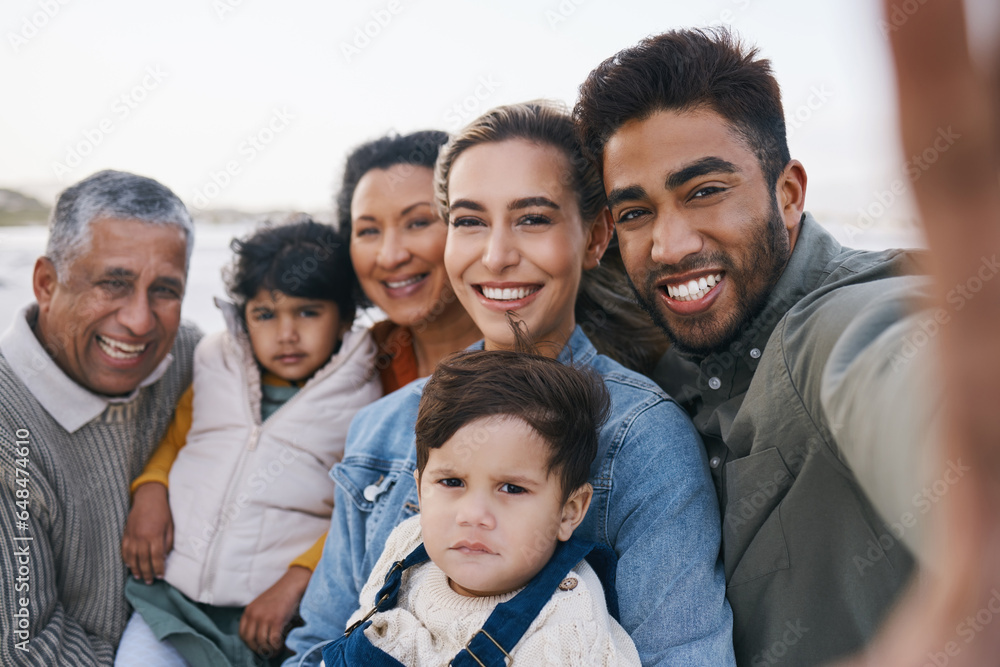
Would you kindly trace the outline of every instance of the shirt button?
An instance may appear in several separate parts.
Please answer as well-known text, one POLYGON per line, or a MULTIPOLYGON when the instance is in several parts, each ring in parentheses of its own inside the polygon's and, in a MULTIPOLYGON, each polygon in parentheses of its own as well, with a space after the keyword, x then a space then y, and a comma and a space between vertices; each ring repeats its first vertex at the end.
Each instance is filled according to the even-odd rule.
POLYGON ((567 577, 559 584, 558 588, 563 591, 569 591, 574 589, 577 587, 578 583, 577 579, 572 577, 567 577))
POLYGON ((718 390, 721 386, 721 380, 717 377, 711 377, 708 382, 709 387, 714 390, 718 390))
POLYGON ((721 458, 718 456, 712 456, 709 462, 711 468, 715 469, 719 466, 721 462, 721 458))
POLYGON ((750 356, 755 359, 756 359, 760 358, 761 354, 761 350, 757 348, 753 348, 750 352, 750 356))

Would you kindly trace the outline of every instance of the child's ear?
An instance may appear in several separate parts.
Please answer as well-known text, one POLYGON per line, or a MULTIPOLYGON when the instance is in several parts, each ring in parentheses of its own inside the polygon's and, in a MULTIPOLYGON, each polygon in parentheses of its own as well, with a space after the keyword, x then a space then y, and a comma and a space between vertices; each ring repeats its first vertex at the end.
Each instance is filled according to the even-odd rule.
POLYGON ((418 506, 419 508, 421 490, 420 485, 420 472, 415 469, 413 473, 417 489, 418 497, 418 506))
POLYGON ((593 488, 589 483, 585 483, 572 492, 563 505, 561 518, 557 536, 560 541, 567 541, 584 518, 591 502, 593 494, 593 488))

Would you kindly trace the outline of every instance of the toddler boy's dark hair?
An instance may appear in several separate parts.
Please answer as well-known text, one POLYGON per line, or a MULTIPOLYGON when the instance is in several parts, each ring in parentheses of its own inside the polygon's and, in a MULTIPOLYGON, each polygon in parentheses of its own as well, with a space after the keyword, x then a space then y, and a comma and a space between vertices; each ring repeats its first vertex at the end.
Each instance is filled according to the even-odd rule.
MULTIPOLYGON (((416 425, 417 470, 421 474, 427 464, 430 450, 439 448, 462 427, 478 419, 499 416, 515 417, 524 421, 546 441, 550 450, 547 474, 559 474, 563 501, 588 480, 591 463, 598 452, 598 432, 610 411, 610 398, 602 379, 593 372, 578 369, 543 356, 510 351, 464 351, 451 356, 439 364, 423 390, 416 425)), ((483 430, 483 444, 489 439, 489 431, 483 430)))
POLYGON ((282 225, 264 226, 243 239, 234 239, 230 245, 235 255, 234 262, 225 275, 227 292, 243 315, 247 302, 256 296, 261 289, 279 292, 289 296, 332 301, 337 304, 341 322, 352 323, 356 313, 356 300, 352 289, 353 271, 349 256, 349 248, 331 226, 315 222, 307 215, 297 215, 282 225))

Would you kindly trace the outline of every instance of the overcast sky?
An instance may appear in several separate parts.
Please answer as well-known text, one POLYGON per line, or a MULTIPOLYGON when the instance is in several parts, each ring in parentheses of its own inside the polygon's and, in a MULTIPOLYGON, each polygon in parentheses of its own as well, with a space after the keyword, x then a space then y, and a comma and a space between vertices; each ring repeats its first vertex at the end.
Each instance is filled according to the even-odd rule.
MULTIPOLYGON (((437 128, 453 131, 493 105, 545 97, 573 103, 579 84, 597 63, 645 36, 680 27, 728 24, 770 58, 783 91, 791 154, 805 164, 809 176, 808 209, 853 218, 904 174, 904 158, 898 154, 885 25, 873 0, 732 0, 633 2, 622 0, 562 0, 482 2, 451 0, 380 0, 356 2, 237 0, 178 0, 155 3, 115 0, 4 0, 0 13, 0 95, 0 187, 20 188, 49 201, 58 190, 102 168, 122 169, 158 178, 193 206, 316 211, 328 209, 345 154, 352 146, 390 130, 437 128)), ((906 202, 891 205, 884 218, 908 216, 906 202)), ((921 0, 900 1, 917 8, 921 0)), ((986 9, 1000 2, 981 0, 986 9)), ((905 12, 895 18, 905 28, 905 12)))

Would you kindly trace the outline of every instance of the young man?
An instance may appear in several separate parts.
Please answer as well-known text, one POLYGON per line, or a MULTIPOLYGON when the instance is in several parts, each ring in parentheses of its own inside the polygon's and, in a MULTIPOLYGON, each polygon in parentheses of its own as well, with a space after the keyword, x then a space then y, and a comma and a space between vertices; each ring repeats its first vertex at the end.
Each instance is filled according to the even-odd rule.
POLYGON ((177 399, 191 381, 191 359, 198 331, 180 324, 180 311, 193 239, 193 224, 181 200, 157 181, 121 172, 102 171, 63 191, 53 212, 46 255, 35 263, 33 285, 37 302, 19 312, 0 342, 0 559, 10 568, 0 580, 0 598, 6 613, 0 621, 0 663, 24 665, 110 665, 130 611, 123 595, 125 573, 118 547, 130 503, 129 487, 170 422, 177 399))
POLYGON ((639 300, 674 343, 657 368, 656 380, 688 410, 704 440, 723 513, 723 551, 738 664, 816 664, 855 651, 870 639, 900 594, 924 545, 925 522, 940 496, 968 471, 961 459, 939 462, 940 395, 930 340, 950 316, 944 308, 911 312, 928 291, 913 254, 896 250, 874 253, 844 249, 805 211, 806 172, 788 153, 779 89, 767 63, 724 31, 684 30, 652 37, 602 63, 584 83, 575 114, 589 151, 600 164, 625 264, 639 300))

